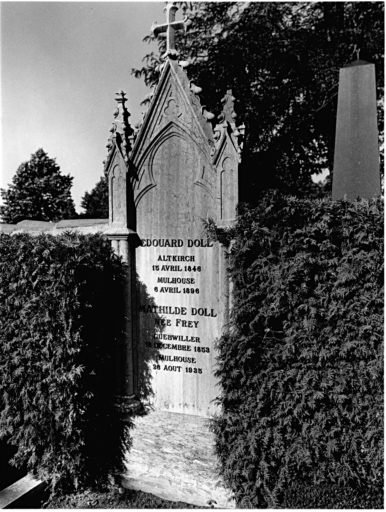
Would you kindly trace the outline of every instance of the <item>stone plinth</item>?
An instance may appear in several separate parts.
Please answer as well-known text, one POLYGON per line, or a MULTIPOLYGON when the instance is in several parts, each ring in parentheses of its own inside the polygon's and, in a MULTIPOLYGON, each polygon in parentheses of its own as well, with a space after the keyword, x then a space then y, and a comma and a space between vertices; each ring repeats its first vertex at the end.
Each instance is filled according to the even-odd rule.
POLYGON ((29 474, 1 491, 0 492, 0 509, 20 509, 25 508, 29 509, 36 508, 40 508, 41 503, 41 499, 45 486, 44 482, 41 481, 34 478, 29 474))
POLYGON ((375 65, 359 60, 340 70, 337 119, 332 190, 332 200, 342 199, 346 195, 348 200, 353 200, 358 197, 370 199, 380 194, 379 146, 378 137, 376 98, 375 65))
POLYGON ((126 488, 148 492, 167 500, 176 501, 181 501, 203 507, 228 508, 235 508, 235 504, 230 491, 225 488, 218 474, 214 449, 214 440, 213 435, 208 428, 208 420, 197 416, 159 411, 153 411, 145 416, 135 418, 135 428, 131 433, 133 437, 133 445, 126 459, 127 471, 123 477, 122 484, 126 488))

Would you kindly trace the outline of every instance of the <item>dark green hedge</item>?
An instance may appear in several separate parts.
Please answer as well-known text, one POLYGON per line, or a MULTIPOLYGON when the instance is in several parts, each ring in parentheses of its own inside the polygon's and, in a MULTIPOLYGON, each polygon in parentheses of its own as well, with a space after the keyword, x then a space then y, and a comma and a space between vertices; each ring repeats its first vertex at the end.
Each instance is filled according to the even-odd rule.
POLYGON ((27 468, 40 478, 50 483, 53 489, 62 490, 81 486, 106 483, 109 474, 122 471, 123 449, 130 447, 129 426, 122 426, 114 414, 112 407, 112 395, 114 391, 114 371, 113 362, 120 304, 120 288, 125 267, 112 252, 109 241, 100 235, 79 235, 66 233, 60 236, 17 234, 13 236, 2 234, 0 238, 0 407, 0 436, 19 448, 13 460, 16 465, 27 464, 27 468))
MULTIPOLYGON (((382 502, 383 486, 383 204, 382 200, 360 201, 302 200, 270 193, 255 210, 245 208, 240 214, 236 227, 227 233, 215 229, 217 238, 230 244, 230 270, 234 285, 234 306, 229 334, 219 340, 218 375, 223 392, 218 400, 223 412, 213 421, 217 451, 225 480, 234 492, 240 507, 307 506, 299 489, 326 488, 333 494, 333 489, 360 489, 360 494, 373 496, 373 507, 382 502)), ((311 507, 324 507, 312 501, 311 507)), ((337 499, 342 505, 342 493, 337 499)))
POLYGON ((359 486, 329 483, 330 484, 316 484, 306 485, 303 483, 294 484, 285 490, 280 505, 281 508, 295 509, 353 509, 384 509, 383 500, 382 484, 380 481, 359 486))

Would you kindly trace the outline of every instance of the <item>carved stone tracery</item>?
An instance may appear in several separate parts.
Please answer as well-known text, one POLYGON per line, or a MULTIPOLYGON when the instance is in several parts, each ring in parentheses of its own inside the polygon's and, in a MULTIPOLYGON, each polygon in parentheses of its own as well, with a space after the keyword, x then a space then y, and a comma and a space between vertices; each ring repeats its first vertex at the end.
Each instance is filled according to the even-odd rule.
POLYGON ((118 164, 113 168, 111 180, 112 212, 112 222, 115 224, 124 224, 126 219, 125 211, 126 209, 126 180, 125 173, 118 164))

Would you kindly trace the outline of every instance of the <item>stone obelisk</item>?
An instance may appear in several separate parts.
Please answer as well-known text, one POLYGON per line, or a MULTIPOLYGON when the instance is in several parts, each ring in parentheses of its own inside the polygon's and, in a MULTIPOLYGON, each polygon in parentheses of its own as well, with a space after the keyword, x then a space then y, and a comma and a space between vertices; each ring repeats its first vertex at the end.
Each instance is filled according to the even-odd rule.
POLYGON ((334 163, 332 186, 332 200, 342 199, 346 194, 347 200, 353 200, 359 197, 369 199, 381 194, 380 181, 379 142, 378 137, 375 70, 375 65, 361 60, 357 60, 347 66, 340 69, 334 163))

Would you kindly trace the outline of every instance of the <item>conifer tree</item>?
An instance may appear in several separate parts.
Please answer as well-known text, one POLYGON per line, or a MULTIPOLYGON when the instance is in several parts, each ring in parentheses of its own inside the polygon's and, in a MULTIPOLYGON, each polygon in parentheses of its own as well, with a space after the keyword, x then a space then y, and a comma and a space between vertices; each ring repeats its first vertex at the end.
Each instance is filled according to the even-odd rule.
POLYGON ((73 178, 69 175, 65 176, 61 174, 60 169, 55 160, 50 158, 43 149, 38 149, 31 157, 29 161, 20 165, 7 190, 1 188, 1 195, 5 203, 1 208, 2 221, 9 223, 17 223, 26 219, 46 221, 58 221, 62 219, 69 219, 77 217, 73 200, 71 196, 71 190, 73 178))
POLYGON ((81 201, 81 207, 86 211, 80 215, 82 216, 80 217, 97 219, 101 218, 105 219, 109 217, 108 206, 108 187, 107 178, 103 175, 100 180, 90 192, 86 192, 83 197, 81 201))

